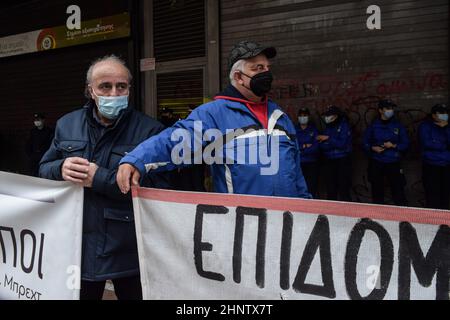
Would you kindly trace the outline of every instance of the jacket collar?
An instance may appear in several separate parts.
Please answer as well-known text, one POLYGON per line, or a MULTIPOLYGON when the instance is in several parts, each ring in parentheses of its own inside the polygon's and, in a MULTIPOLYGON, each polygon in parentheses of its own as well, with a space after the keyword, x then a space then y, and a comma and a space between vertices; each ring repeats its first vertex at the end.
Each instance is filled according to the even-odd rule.
POLYGON ((396 124, 398 122, 396 118, 394 117, 393 117, 388 120, 384 120, 379 117, 375 120, 375 124, 382 125, 387 125, 396 124))
MULTIPOLYGON (((253 116, 253 115, 250 111, 246 106, 248 104, 252 105, 256 105, 257 103, 248 100, 232 85, 228 85, 228 87, 223 91, 215 96, 213 100, 225 100, 229 101, 226 107, 243 111, 253 116)), ((278 106, 266 97, 264 102, 267 102, 268 112, 268 116, 270 117, 274 110, 279 109, 278 106)))
MULTIPOLYGON (((95 107, 96 109, 95 101, 91 99, 85 104, 86 105, 82 108, 86 109, 86 115, 89 125, 94 126, 102 126, 94 117, 95 107)), ((119 117, 112 125, 107 127, 107 129, 111 130, 116 128, 119 124, 120 123, 124 122, 128 117, 131 111, 132 107, 128 106, 124 111, 122 111, 119 117)))

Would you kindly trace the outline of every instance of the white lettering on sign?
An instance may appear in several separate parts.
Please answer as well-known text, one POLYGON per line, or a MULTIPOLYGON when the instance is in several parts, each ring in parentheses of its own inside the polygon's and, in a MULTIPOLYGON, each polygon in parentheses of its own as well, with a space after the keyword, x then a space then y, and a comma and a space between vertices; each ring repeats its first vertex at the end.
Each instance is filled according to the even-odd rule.
POLYGON ((76 29, 79 30, 81 29, 81 10, 79 6, 77 5, 71 5, 67 7, 66 13, 71 15, 67 19, 66 23, 67 29, 72 30, 76 29))

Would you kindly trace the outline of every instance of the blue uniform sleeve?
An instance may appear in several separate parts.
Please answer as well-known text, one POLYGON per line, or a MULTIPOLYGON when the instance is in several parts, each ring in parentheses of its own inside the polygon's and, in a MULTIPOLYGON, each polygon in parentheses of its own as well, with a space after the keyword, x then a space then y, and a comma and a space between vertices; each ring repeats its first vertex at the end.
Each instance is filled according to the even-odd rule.
POLYGON ((296 185, 298 193, 298 196, 301 198, 312 199, 312 195, 308 192, 307 185, 301 169, 300 160, 300 154, 299 150, 297 150, 295 158, 297 177, 296 181, 296 185))
POLYGON ((447 134, 447 150, 450 151, 450 127, 448 124, 447 126, 447 130, 446 128, 447 134))
POLYGON ((406 152, 409 147, 409 143, 410 145, 408 134, 406 129, 404 126, 400 125, 399 129, 399 141, 396 147, 397 150, 401 152, 406 152))
POLYGON ((308 154, 315 154, 319 153, 319 143, 316 138, 317 138, 318 134, 318 130, 315 128, 313 128, 313 134, 311 144, 313 145, 309 148, 307 148, 308 152, 308 154))
POLYGON ((212 121, 204 110, 199 110, 202 108, 196 108, 187 119, 178 121, 174 126, 168 128, 138 145, 134 150, 121 159, 120 164, 128 163, 137 168, 143 177, 149 170, 162 171, 168 171, 180 167, 188 165, 187 159, 192 162, 192 154, 202 153, 203 142, 202 137, 205 131, 209 129, 208 123, 212 121), (183 148, 183 144, 187 144, 188 148, 183 148))
POLYGON ((337 149, 342 150, 344 149, 352 143, 352 139, 351 130, 349 124, 345 121, 343 121, 340 125, 341 129, 340 132, 336 132, 336 134, 331 134, 329 135, 329 139, 326 141, 322 142, 322 146, 324 150, 337 149))
MULTIPOLYGON (((296 148, 295 153, 295 160, 294 158, 295 167, 294 169, 296 173, 296 185, 291 187, 295 187, 297 190, 298 197, 302 198, 311 199, 312 199, 312 195, 308 192, 306 181, 304 177, 301 169, 300 160, 301 154, 300 156, 300 151, 299 144, 301 139, 296 138, 297 142, 295 145, 296 148)), ((288 131, 291 132, 297 131, 290 120, 288 122, 288 131)))
POLYGON ((368 153, 370 153, 372 151, 373 143, 372 139, 373 133, 373 126, 369 126, 366 130, 363 137, 363 149, 368 153))
POLYGON ((318 135, 318 131, 315 127, 313 128, 312 129, 313 135, 306 141, 301 141, 300 136, 297 131, 297 139, 299 150, 300 150, 302 155, 306 156, 311 155, 315 155, 319 153, 319 143, 316 139, 318 135), (305 144, 311 144, 311 147, 307 148, 302 147, 305 144))
POLYGON ((424 150, 446 151, 448 147, 448 143, 446 144, 440 141, 433 141, 431 133, 432 128, 428 125, 426 123, 422 123, 419 127, 419 140, 424 150))

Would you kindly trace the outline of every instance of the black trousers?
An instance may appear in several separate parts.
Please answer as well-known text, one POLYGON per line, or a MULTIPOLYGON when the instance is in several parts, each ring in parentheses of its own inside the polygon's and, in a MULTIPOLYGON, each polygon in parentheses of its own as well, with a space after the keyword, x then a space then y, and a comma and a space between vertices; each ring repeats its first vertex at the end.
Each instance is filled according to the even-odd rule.
POLYGON ((422 170, 422 179, 425 192, 426 201, 426 205, 428 208, 443 209, 449 209, 450 195, 450 165, 444 166, 437 166, 423 163, 422 170))
MULTIPOLYGON (((118 300, 142 300, 142 291, 140 279, 140 276, 133 276, 135 277, 120 278, 112 280, 114 286, 114 290, 118 300)), ((80 300, 102 300, 103 295, 106 281, 88 281, 82 280, 81 283, 80 300)))
POLYGON ((350 192, 352 184, 352 164, 350 156, 338 159, 326 159, 324 171, 326 179, 327 199, 330 200, 351 201, 351 197, 350 192))
POLYGON ((306 163, 301 163, 301 169, 307 185, 309 193, 313 196, 314 199, 318 199, 318 192, 319 170, 319 166, 318 162, 304 162, 306 163))
POLYGON ((371 159, 369 162, 368 175, 372 188, 372 195, 373 203, 380 204, 384 204, 385 177, 387 178, 391 191, 394 203, 399 206, 406 206, 407 204, 404 189, 406 182, 403 174, 401 171, 401 166, 399 162, 391 163, 384 163, 371 159))

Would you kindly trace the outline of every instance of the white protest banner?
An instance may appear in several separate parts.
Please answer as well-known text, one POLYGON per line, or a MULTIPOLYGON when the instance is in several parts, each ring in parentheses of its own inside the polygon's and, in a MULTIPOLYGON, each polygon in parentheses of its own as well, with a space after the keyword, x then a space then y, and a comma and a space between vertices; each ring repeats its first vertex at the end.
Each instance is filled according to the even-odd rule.
POLYGON ((144 299, 204 299, 257 300, 266 299, 449 299, 450 249, 450 211, 446 211, 314 200, 237 195, 182 192, 153 189, 133 188, 133 198, 144 299))
POLYGON ((10 299, 19 300, 70 300, 79 298, 81 254, 83 198, 83 188, 67 182, 53 181, 9 173, 0 172, 0 300, 10 299))

